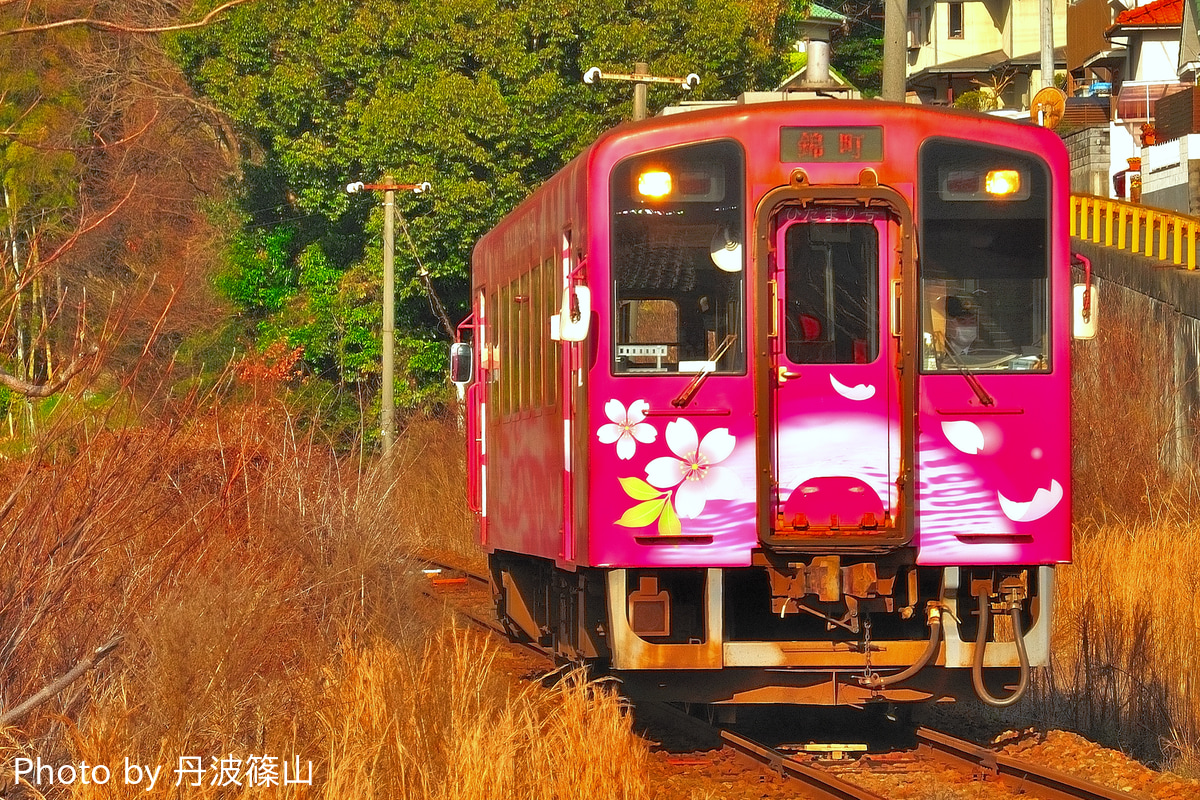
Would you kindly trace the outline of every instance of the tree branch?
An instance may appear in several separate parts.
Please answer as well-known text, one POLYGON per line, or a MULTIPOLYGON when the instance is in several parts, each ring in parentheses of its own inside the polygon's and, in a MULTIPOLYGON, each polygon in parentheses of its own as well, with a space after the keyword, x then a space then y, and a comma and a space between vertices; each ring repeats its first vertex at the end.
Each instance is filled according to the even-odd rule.
MULTIPOLYGON (((201 28, 210 24, 226 10, 255 0, 229 0, 211 11, 198 21, 173 25, 146 27, 138 27, 90 18, 76 18, 37 25, 25 26, 0 31, 0 37, 46 31, 60 28, 86 26, 101 31, 139 35, 149 35, 201 28)), ((0 0, 0 8, 12 0, 0 0)))
POLYGON ((94 345, 85 352, 75 357, 66 367, 62 369, 58 378, 51 383, 37 384, 23 380, 0 369, 0 385, 15 393, 26 397, 39 398, 48 397, 61 391, 75 375, 84 370, 95 355, 99 352, 99 348, 94 345))
POLYGON ((122 640, 122 636, 117 635, 108 642, 95 650, 64 674, 47 685, 28 699, 14 707, 0 713, 0 727, 14 724, 39 706, 51 699, 85 674, 116 648, 122 640))
POLYGON ((99 227, 116 214, 133 195, 137 187, 137 180, 135 176, 125 196, 94 221, 87 223, 81 222, 79 227, 47 257, 39 259, 25 270, 14 287, 14 292, 18 294, 24 290, 36 275, 48 265, 61 257, 79 242, 83 236, 99 227))

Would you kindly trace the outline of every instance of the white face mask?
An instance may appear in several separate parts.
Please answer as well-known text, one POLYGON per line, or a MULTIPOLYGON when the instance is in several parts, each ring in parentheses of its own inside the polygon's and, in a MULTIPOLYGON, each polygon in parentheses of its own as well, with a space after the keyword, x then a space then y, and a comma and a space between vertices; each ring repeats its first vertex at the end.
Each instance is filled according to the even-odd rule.
POLYGON ((948 339, 957 349, 962 350, 970 346, 977 339, 978 333, 977 324, 953 322, 947 326, 947 333, 948 339))

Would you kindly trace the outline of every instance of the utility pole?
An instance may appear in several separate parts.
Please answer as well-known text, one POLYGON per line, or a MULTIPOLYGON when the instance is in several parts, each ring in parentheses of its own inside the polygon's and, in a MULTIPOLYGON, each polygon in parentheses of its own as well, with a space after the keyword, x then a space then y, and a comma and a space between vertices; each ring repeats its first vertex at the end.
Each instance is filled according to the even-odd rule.
POLYGON ((662 83, 680 86, 683 90, 689 91, 699 85, 700 78, 697 74, 692 73, 683 78, 653 76, 649 74, 648 65, 644 62, 636 62, 633 73, 604 73, 597 67, 592 67, 584 72, 583 81, 588 84, 593 84, 599 80, 616 80, 634 82, 634 122, 647 118, 647 105, 648 83, 662 83))
POLYGON ((394 408, 394 344, 395 340, 394 269, 394 233, 395 197, 394 180, 391 175, 384 175, 384 221, 382 346, 381 409, 381 440, 385 460, 390 456, 394 442, 394 408))
POLYGON ((394 365, 395 319, 394 228, 395 206, 395 190, 408 190, 418 194, 429 190, 430 184, 426 182, 418 184, 395 184, 392 175, 386 175, 381 184, 349 183, 346 188, 347 193, 356 193, 363 190, 384 191, 383 276, 382 325, 381 436, 383 455, 386 460, 391 455, 395 432, 394 365))
POLYGON ((1053 0, 1040 0, 1040 63, 1042 87, 1054 86, 1054 69, 1055 65, 1054 54, 1053 21, 1053 0))
POLYGON ((906 98, 906 61, 905 57, 907 29, 907 0, 884 0, 884 19, 883 68, 881 95, 882 99, 891 101, 904 102, 906 98))

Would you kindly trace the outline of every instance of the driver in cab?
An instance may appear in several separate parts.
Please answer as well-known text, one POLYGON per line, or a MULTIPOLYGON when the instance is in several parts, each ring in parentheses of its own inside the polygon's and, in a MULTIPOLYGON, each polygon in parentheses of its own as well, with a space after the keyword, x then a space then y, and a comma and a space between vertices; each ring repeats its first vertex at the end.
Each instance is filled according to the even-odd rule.
POLYGON ((950 295, 945 298, 945 315, 944 332, 941 343, 941 352, 948 360, 947 366, 960 367, 964 366, 981 367, 986 365, 979 359, 990 360, 1000 358, 996 363, 985 364, 989 366, 997 366, 1020 355, 1011 338, 981 313, 976 300, 972 297, 950 295))

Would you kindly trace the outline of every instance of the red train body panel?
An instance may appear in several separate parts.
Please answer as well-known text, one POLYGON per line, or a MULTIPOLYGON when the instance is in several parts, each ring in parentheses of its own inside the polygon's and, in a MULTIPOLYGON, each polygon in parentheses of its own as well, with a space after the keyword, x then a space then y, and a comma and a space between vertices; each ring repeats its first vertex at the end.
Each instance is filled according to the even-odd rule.
POLYGON ((825 702, 954 697, 954 682, 972 671, 982 697, 1003 703, 981 686, 983 666, 1015 668, 1022 678, 1047 655, 1054 564, 1070 560, 1069 341, 1071 328, 1065 148, 1051 131, 998 119, 887 103, 833 100, 743 104, 682 113, 619 127, 598 139, 478 243, 473 260, 475 380, 468 389, 470 470, 482 544, 491 555, 500 612, 516 634, 555 643, 564 654, 604 660, 628 681, 683 700, 825 702), (998 641, 994 615, 1009 615, 1025 646, 998 641), (704 670, 705 680, 673 681, 678 670, 704 670))

